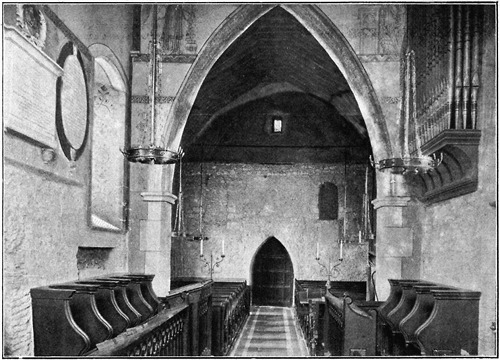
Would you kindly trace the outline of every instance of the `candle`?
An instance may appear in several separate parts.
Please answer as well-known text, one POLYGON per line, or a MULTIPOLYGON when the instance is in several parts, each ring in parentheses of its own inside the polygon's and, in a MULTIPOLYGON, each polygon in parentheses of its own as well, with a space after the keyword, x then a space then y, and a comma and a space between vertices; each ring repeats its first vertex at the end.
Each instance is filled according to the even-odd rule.
POLYGON ((200 256, 204 255, 203 254, 203 238, 201 238, 200 243, 200 256))
POLYGON ((222 254, 224 257, 225 253, 225 246, 224 237, 222 240, 222 254))
POLYGON ((339 259, 343 259, 343 242, 341 239, 340 244, 340 252, 339 259))
POLYGON ((319 243, 317 242, 316 257, 316 259, 319 259, 319 243))

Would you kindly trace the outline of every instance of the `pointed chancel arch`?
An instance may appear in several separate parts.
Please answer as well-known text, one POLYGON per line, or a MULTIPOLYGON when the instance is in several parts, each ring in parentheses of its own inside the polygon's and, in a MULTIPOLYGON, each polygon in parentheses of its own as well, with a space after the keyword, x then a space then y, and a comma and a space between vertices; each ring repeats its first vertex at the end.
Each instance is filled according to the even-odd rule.
POLYGON ((339 68, 353 92, 366 125, 375 159, 387 158, 392 156, 392 150, 385 120, 380 104, 367 74, 365 70, 351 46, 342 34, 327 16, 316 5, 306 5, 285 4, 281 5, 242 5, 228 17, 211 36, 201 50, 189 71, 173 104, 165 123, 163 137, 166 143, 175 149, 179 146, 188 117, 199 90, 211 68, 228 47, 256 21, 276 6, 280 6, 294 16, 314 37, 322 46, 339 68))
POLYGON ((291 306, 293 301, 293 287, 294 275, 292 262, 289 253, 281 242, 274 237, 269 237, 256 252, 253 260, 251 273, 252 279, 251 283, 252 289, 252 303, 255 305, 280 306, 291 306))

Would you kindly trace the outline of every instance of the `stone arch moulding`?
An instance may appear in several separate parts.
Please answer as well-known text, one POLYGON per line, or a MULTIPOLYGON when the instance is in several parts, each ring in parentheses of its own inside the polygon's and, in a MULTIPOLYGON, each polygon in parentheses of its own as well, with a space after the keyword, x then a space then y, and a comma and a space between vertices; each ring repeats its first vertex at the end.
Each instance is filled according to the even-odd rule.
POLYGON ((366 71, 351 46, 339 30, 325 14, 316 5, 306 5, 285 4, 281 5, 241 5, 214 31, 201 50, 185 78, 163 126, 163 137, 164 143, 169 144, 171 148, 178 148, 189 113, 203 82, 213 65, 229 46, 257 20, 276 6, 280 6, 296 18, 315 38, 324 48, 331 58, 337 65, 347 81, 357 101, 367 127, 375 159, 387 158, 392 156, 392 151, 390 139, 382 110, 366 71))
POLYGON ((103 44, 99 43, 95 43, 89 46, 89 50, 94 58, 102 58, 106 60, 113 65, 118 72, 121 78, 121 80, 126 86, 125 90, 128 94, 129 80, 120 61, 113 51, 107 46, 103 44))

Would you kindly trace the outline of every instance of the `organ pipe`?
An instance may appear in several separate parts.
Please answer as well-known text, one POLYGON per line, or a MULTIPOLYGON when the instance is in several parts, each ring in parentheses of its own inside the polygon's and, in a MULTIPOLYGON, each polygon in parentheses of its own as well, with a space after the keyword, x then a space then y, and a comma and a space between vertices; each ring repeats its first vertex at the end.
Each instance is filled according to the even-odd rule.
POLYGON ((436 5, 422 9, 416 6, 408 8, 407 24, 411 29, 408 33, 408 46, 405 51, 403 100, 402 105, 405 113, 405 135, 409 140, 409 145, 403 147, 403 152, 417 153, 420 147, 434 138, 442 131, 448 129, 477 129, 477 104, 479 89, 480 58, 481 10, 479 6, 449 5, 436 5), (414 19, 427 19, 419 26, 414 19), (414 53, 414 60, 406 54, 414 53))

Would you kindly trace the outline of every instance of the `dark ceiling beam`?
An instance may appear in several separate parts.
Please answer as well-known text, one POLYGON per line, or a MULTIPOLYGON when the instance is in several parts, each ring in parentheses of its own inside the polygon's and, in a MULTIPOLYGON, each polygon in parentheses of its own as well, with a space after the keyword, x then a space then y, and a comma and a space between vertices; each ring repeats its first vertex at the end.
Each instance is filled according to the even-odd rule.
POLYGON ((305 148, 310 149, 337 149, 362 148, 366 148, 366 144, 360 145, 262 145, 240 144, 218 144, 196 143, 192 143, 190 146, 205 148, 213 147, 220 148, 280 148, 301 149, 305 148))

